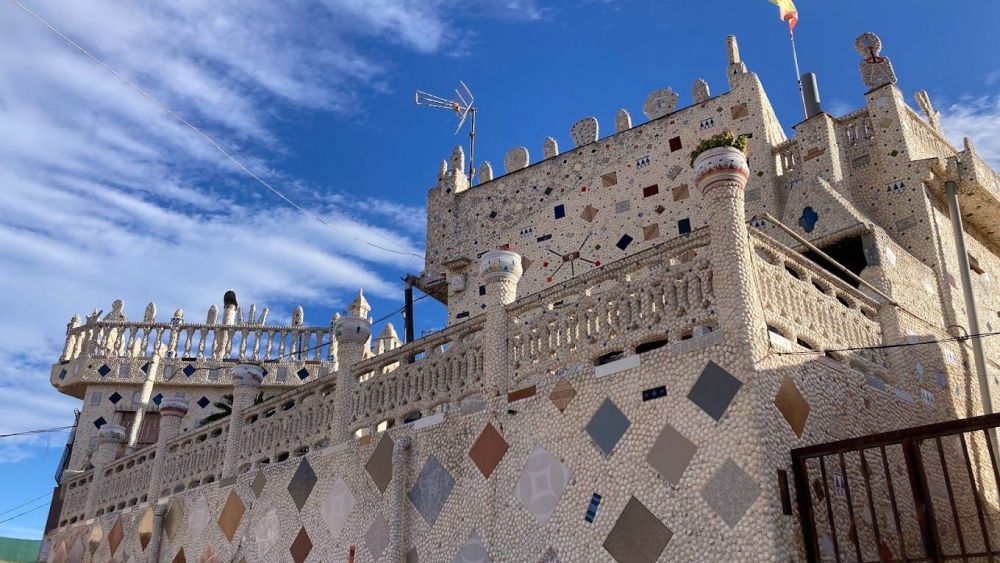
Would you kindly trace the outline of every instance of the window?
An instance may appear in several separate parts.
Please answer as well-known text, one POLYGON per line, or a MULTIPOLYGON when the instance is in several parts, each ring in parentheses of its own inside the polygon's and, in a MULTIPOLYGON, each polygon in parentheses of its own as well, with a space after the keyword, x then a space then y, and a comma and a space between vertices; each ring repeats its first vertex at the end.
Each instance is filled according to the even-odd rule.
POLYGON ((214 381, 218 380, 219 379, 220 371, 219 369, 210 369, 208 375, 208 379, 214 381))
POLYGON ((91 406, 99 406, 101 402, 102 396, 99 391, 95 391, 91 394, 91 398, 90 402, 91 406))
POLYGON ((276 382, 282 382, 286 381, 287 377, 287 368, 283 367, 278 367, 276 374, 276 382))

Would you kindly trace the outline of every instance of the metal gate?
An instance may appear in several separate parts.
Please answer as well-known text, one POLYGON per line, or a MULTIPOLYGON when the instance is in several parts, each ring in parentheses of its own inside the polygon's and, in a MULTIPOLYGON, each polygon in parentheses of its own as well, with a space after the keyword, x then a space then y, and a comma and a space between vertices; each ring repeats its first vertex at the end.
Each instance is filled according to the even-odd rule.
POLYGON ((1000 413, 912 428, 795 449, 791 452, 797 501, 807 561, 1000 561, 1000 473, 997 448, 989 439, 990 430, 1000 427, 1000 413))

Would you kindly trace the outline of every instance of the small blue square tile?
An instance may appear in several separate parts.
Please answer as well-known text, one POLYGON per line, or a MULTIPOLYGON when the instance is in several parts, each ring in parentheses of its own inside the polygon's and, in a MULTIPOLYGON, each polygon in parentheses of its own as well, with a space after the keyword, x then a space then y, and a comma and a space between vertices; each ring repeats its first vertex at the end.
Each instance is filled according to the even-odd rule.
POLYGON ((625 233, 616 244, 617 247, 622 250, 626 250, 629 245, 633 242, 633 238, 629 235, 625 233))
POLYGON ((304 367, 299 370, 298 369, 297 375, 301 381, 309 377, 309 371, 305 368, 304 367))
POLYGON ((189 364, 184 368, 183 372, 185 376, 189 377, 198 370, 191 365, 192 364, 189 364))
POLYGON ((67 371, 64 369, 63 369, 59 372, 58 377, 60 380, 64 380, 67 375, 67 371))
POLYGON ((600 503, 602 498, 600 494, 594 493, 587 511, 585 517, 585 521, 592 524, 596 516, 596 512, 600 503))
POLYGON ((665 385, 653 388, 644 390, 642 393, 642 400, 647 401, 665 397, 667 393, 665 385))
POLYGON ((111 372, 111 368, 104 364, 97 370, 99 374, 103 377, 107 376, 107 374, 111 372))
POLYGON ((152 398, 153 403, 154 403, 158 406, 159 406, 163 398, 162 394, 158 394, 152 398))
POLYGON ((108 398, 108 400, 114 404, 117 404, 122 398, 122 396, 117 392, 113 392, 108 398))
POLYGON ((99 429, 108 422, 103 418, 105 417, 100 417, 93 421, 94 426, 99 429))
POLYGON ((146 362, 141 368, 141 369, 143 372, 148 374, 148 371, 150 367, 150 362, 146 362))
POLYGON ((565 217, 565 208, 563 204, 559 204, 554 207, 554 215, 555 219, 560 219, 565 217))
POLYGON ((202 408, 204 408, 210 404, 210 400, 207 397, 203 396, 197 401, 197 404, 202 408))

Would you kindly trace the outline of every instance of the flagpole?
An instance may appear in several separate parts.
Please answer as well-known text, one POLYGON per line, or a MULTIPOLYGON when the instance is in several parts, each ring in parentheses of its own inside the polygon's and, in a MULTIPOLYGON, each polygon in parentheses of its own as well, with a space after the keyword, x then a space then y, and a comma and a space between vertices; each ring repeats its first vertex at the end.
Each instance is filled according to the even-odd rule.
POLYGON ((789 30, 789 35, 792 52, 797 84, 802 105, 804 118, 808 120, 808 112, 805 101, 801 79, 801 73, 800 73, 796 47, 795 48, 794 33, 790 25, 789 30))

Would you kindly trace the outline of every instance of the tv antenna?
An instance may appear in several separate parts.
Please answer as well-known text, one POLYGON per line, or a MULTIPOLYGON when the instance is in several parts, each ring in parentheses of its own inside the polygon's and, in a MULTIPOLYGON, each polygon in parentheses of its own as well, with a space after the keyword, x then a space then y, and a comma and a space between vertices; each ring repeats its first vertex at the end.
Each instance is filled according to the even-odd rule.
POLYGON ((454 112, 458 119, 458 123, 455 134, 460 131, 468 118, 470 123, 469 138, 469 164, 468 177, 471 184, 474 173, 474 157, 476 117, 477 108, 473 105, 474 101, 474 96, 464 82, 460 80, 459 87, 454 90, 456 96, 452 99, 448 99, 419 90, 415 93, 415 101, 417 105, 446 109, 454 112))

